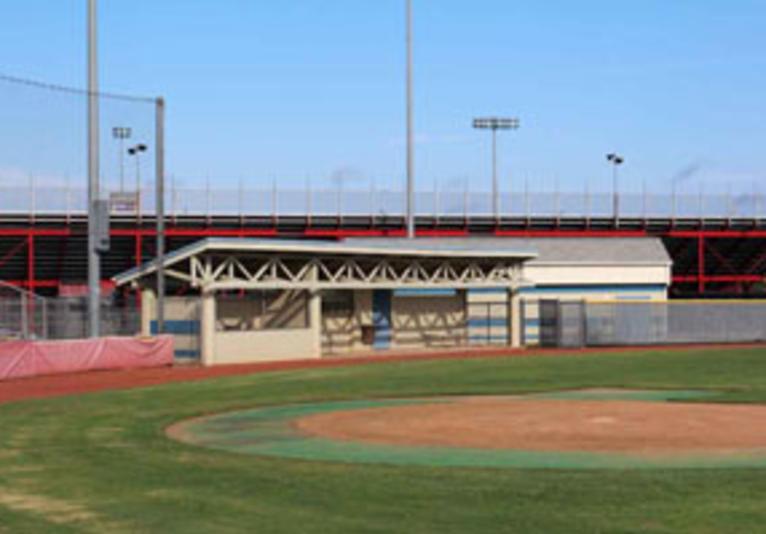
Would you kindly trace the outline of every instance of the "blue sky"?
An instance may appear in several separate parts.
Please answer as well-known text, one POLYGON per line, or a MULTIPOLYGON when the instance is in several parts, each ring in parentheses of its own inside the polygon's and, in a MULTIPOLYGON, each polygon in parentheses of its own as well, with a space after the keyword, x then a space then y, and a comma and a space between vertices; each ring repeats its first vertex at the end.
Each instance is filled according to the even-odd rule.
MULTIPOLYGON (((623 181, 627 189, 639 189, 643 180, 655 191, 668 190, 674 178, 685 189, 749 189, 766 178, 763 148, 766 144, 766 31, 766 2, 750 0, 601 1, 415 0, 417 169, 420 188, 431 189, 437 180, 446 188, 469 181, 473 189, 489 188, 489 136, 470 129, 473 116, 492 114, 519 116, 523 128, 500 138, 503 189, 527 179, 538 189, 582 189, 587 181, 592 189, 608 189, 611 180, 603 154, 616 149, 626 156, 623 181)), ((216 183, 270 184, 274 178, 288 184, 329 183, 338 175, 360 183, 401 184, 404 173, 404 0, 101 0, 101 81, 103 90, 163 96, 168 100, 168 169, 182 183, 202 183, 207 175, 216 183)), ((30 94, 0 84, 0 180, 29 172, 51 180, 84 172, 82 107, 68 97, 30 94)), ((85 82, 85 0, 7 0, 0 23, 0 72, 78 86, 85 82)), ((138 137, 151 138, 151 112, 137 105, 105 104, 104 129, 118 121, 134 127, 138 137)), ((104 170, 107 180, 116 179, 115 146, 104 132, 104 170)))

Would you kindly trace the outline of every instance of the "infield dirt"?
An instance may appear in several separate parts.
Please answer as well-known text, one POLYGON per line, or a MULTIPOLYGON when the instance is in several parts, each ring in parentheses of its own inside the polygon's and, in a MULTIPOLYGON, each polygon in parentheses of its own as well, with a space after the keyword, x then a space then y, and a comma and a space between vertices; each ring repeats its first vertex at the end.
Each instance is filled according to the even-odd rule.
POLYGON ((766 406, 659 402, 506 398, 460 398, 454 401, 321 413, 296 420, 293 424, 301 432, 310 436, 336 440, 391 445, 519 450, 608 452, 641 455, 725 455, 766 452, 766 406))

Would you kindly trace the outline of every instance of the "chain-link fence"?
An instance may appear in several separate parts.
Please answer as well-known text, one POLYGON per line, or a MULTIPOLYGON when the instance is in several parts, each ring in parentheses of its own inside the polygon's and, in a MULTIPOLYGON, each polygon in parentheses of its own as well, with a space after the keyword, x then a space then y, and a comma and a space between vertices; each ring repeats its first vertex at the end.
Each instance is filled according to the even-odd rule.
POLYGON ((0 282, 0 339, 7 338, 22 338, 27 339, 46 338, 49 325, 49 309, 44 298, 10 285, 0 282))
MULTIPOLYGON (((383 217, 404 215, 406 208, 406 195, 403 189, 373 185, 342 188, 323 185, 299 187, 265 183, 257 177, 243 181, 216 179, 215 185, 195 185, 192 178, 181 180, 170 176, 166 182, 165 205, 168 217, 205 216, 234 216, 383 217)), ((757 191, 734 194, 688 194, 619 192, 620 217, 641 219, 662 218, 763 218, 766 213, 766 196, 757 191)), ((0 168, 0 212, 18 215, 52 214, 70 216, 86 214, 85 177, 74 173, 69 180, 50 180, 43 175, 12 173, 0 168)), ((557 192, 516 191, 499 193, 499 217, 571 217, 600 218, 613 216, 613 193, 565 191, 557 192)), ((491 216, 494 204, 491 193, 480 191, 437 190, 416 192, 416 210, 418 215, 439 218, 491 216)), ((143 179, 137 184, 134 179, 127 187, 109 179, 102 184, 102 197, 112 199, 112 213, 127 215, 153 215, 155 208, 154 181, 143 179)), ((145 166, 151 163, 146 155, 145 166)))
MULTIPOLYGON (((88 337, 88 325, 87 302, 86 297, 45 298, 0 282, 0 339, 82 339, 88 337)), ((140 308, 134 300, 119 301, 109 297, 101 302, 101 331, 103 336, 135 336, 140 330, 140 308)))
POLYGON ((766 342, 766 301, 687 301, 635 302, 539 301, 540 323, 540 345, 562 347, 647 345, 697 343, 739 343, 766 342))
POLYGON ((586 303, 586 330, 587 344, 592 346, 653 344, 759 342, 766 341, 766 302, 758 301, 670 301, 633 303, 624 302, 606 303, 586 303))

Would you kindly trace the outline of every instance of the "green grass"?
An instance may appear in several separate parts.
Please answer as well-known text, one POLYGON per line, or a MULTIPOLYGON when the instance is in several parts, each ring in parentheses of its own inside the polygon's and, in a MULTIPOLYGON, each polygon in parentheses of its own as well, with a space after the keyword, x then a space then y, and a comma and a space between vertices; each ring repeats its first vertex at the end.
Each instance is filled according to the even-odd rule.
POLYGON ((404 533, 543 532, 757 532, 766 524, 766 470, 532 471, 527 470, 410 468, 376 465, 317 463, 248 456, 195 448, 165 439, 163 428, 172 422, 197 415, 256 406, 313 401, 455 394, 501 394, 589 387, 622 387, 656 389, 717 389, 726 391, 716 402, 766 402, 766 350, 730 350, 557 357, 397 363, 367 366, 265 374, 143 389, 0 405, 0 532, 282 532, 295 533, 400 532, 404 533))

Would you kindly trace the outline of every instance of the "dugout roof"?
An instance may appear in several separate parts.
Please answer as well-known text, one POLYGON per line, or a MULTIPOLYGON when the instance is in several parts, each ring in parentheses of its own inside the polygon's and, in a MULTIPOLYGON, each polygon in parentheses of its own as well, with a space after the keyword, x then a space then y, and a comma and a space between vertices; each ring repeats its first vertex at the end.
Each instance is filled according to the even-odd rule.
MULTIPOLYGON (((271 239, 209 238, 168 254, 162 262, 166 275, 203 290, 213 291, 247 289, 320 289, 419 288, 517 287, 528 284, 522 277, 522 263, 537 257, 536 250, 526 245, 507 241, 490 243, 480 240, 382 239, 372 240, 352 239, 341 242, 271 239)), ((155 261, 115 276, 116 285, 139 284, 155 275, 158 265, 155 261)))

